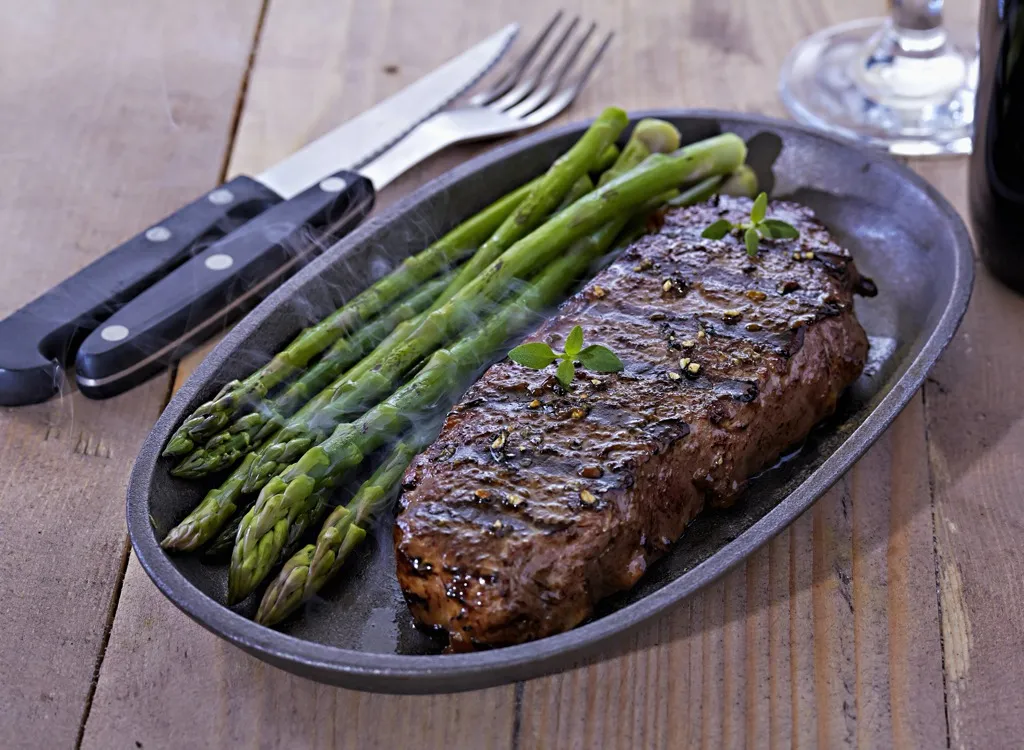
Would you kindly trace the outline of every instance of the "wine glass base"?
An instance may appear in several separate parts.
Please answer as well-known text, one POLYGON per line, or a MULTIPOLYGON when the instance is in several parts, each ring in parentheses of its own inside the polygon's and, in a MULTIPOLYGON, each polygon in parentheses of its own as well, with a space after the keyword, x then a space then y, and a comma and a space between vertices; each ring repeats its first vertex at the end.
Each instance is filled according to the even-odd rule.
POLYGON ((926 156, 971 153, 974 101, 977 76, 976 55, 966 53, 947 40, 941 29, 934 34, 909 37, 895 35, 888 19, 864 19, 826 29, 803 40, 787 57, 780 76, 779 93, 787 109, 799 121, 819 129, 864 142, 902 156, 926 156))

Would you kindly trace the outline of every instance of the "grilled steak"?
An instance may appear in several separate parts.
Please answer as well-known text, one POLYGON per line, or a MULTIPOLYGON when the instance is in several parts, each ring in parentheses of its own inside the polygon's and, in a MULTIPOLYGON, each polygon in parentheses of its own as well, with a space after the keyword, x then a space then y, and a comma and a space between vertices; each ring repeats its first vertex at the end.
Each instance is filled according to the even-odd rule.
POLYGON ((572 326, 582 325, 588 343, 605 343, 623 359, 625 371, 609 375, 578 370, 572 389, 564 392, 552 372, 529 370, 506 359, 492 366, 450 413, 439 437, 409 468, 395 532, 399 579, 413 615, 425 626, 448 631, 451 650, 517 643, 571 629, 587 617, 599 599, 632 586, 708 503, 729 504, 748 479, 806 436, 815 424, 834 411, 839 395, 861 372, 867 352, 867 339, 853 312, 852 293, 870 286, 809 210, 791 203, 774 203, 770 213, 800 229, 799 240, 763 242, 758 256, 748 257, 741 238, 701 239, 702 229, 723 216, 734 222, 746 220, 751 204, 748 199, 719 198, 699 207, 668 212, 659 231, 637 241, 528 338, 547 341, 559 350, 572 326))

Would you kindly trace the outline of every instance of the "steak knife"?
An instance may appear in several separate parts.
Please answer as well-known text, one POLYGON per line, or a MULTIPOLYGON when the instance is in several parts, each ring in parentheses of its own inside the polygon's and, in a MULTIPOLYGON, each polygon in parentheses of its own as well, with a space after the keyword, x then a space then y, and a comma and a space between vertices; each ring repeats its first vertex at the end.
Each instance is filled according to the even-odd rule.
POLYGON ((65 370, 81 342, 75 367, 80 390, 89 397, 109 397, 138 384, 218 331, 227 322, 251 307, 304 262, 354 228, 373 209, 374 184, 356 171, 476 82, 503 55, 519 29, 511 24, 386 100, 316 140, 259 175, 235 177, 143 231, 0 322, 0 405, 21 405, 45 400, 61 390, 65 370))

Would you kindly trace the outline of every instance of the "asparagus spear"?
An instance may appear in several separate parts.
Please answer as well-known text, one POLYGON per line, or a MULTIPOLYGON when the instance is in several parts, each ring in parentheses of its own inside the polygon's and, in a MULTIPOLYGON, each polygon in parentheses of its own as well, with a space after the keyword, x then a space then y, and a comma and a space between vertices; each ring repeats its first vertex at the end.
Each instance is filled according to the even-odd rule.
POLYGON ((440 296, 432 309, 436 309, 454 297, 507 249, 542 223, 559 204, 576 182, 595 164, 601 161, 605 151, 629 123, 625 112, 617 108, 607 108, 592 124, 572 148, 556 160, 544 175, 541 182, 458 272, 456 278, 440 296))
POLYGON ((212 538, 236 510, 239 497, 242 493, 242 487, 250 466, 255 459, 255 455, 250 453, 236 469, 220 486, 209 491, 202 502, 182 521, 167 534, 160 545, 165 549, 179 551, 193 551, 199 548, 212 538))
POLYGON ((601 154, 597 161, 591 167, 591 172, 596 175, 602 173, 611 167, 617 160, 620 154, 619 148, 613 143, 608 146, 601 154))
POLYGON ((227 521, 216 536, 202 552, 204 559, 210 562, 222 563, 229 561, 242 516, 251 507, 252 503, 242 503, 238 509, 240 512, 233 514, 227 521))
POLYGON ((666 201, 669 206, 689 206, 708 199, 716 194, 752 197, 757 193, 757 176, 750 167, 744 164, 730 174, 722 176, 712 176, 701 181, 666 201))
POLYGON ((599 180, 600 187, 628 172, 652 154, 657 153, 666 154, 678 150, 680 143, 680 134, 673 124, 654 118, 645 118, 636 124, 619 158, 599 180))
MULTIPOLYGON (((257 491, 272 476, 326 436, 334 426, 388 394, 412 366, 469 323, 506 290, 512 278, 534 271, 540 263, 527 255, 517 263, 507 261, 503 252, 536 227, 571 192, 582 192, 590 180, 582 181, 588 168, 626 126, 627 118, 621 110, 610 108, 597 118, 575 145, 552 165, 535 189, 470 259, 433 305, 429 314, 407 335, 380 346, 370 356, 371 364, 355 377, 351 375, 335 391, 338 395, 313 414, 316 419, 307 419, 307 414, 295 418, 259 451, 243 491, 257 491)), ((570 237, 561 247, 567 246, 574 237, 570 237)))
POLYGON ((758 193, 758 179, 756 174, 752 168, 744 163, 728 176, 718 191, 722 194, 747 197, 753 198, 758 193))
POLYGON ((556 210, 556 212, 562 210, 578 200, 580 198, 593 190, 595 186, 589 175, 583 175, 574 183, 566 194, 556 210))
POLYGON ((233 465, 246 453, 258 445, 258 436, 269 437, 282 423, 311 398, 356 363, 390 334, 399 323, 414 317, 427 308, 452 278, 452 274, 447 274, 431 281, 398 305, 349 337, 340 339, 325 353, 321 360, 279 396, 258 406, 254 411, 238 418, 227 428, 210 439, 205 446, 196 449, 172 470, 173 475, 185 478, 197 478, 233 465))
POLYGON ((282 620, 315 594, 341 569, 349 555, 365 538, 372 521, 395 495, 405 471, 422 446, 400 441, 377 470, 358 490, 349 505, 336 507, 325 521, 315 543, 304 546, 286 561, 282 570, 263 595, 255 621, 265 625, 273 625, 282 620))
POLYGON ((353 331, 364 321, 375 315, 396 299, 459 260, 467 249, 478 247, 528 196, 537 181, 533 181, 505 196, 454 229, 422 252, 405 260, 396 270, 373 285, 316 325, 305 330, 284 350, 278 354, 268 363, 244 380, 228 382, 213 399, 201 405, 189 416, 172 436, 164 450, 164 456, 180 457, 190 453, 198 443, 214 435, 266 394, 275 386, 286 380, 339 338, 353 331))

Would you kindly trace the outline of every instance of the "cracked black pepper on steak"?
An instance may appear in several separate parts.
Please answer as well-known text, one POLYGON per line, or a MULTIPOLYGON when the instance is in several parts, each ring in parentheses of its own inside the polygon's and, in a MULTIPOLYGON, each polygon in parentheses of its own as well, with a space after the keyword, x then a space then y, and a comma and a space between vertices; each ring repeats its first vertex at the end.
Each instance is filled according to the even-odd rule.
POLYGON ((667 212, 660 230, 637 241, 528 337, 560 348, 572 326, 582 325, 588 342, 608 345, 626 364, 623 373, 605 374, 578 369, 571 391, 563 391, 550 368, 534 372, 505 359, 491 367, 451 412, 437 441, 409 467, 394 534, 400 582, 412 613, 423 626, 447 631, 452 651, 513 644, 568 630, 588 617, 599 599, 632 586, 707 504, 729 505, 748 479, 806 436, 813 426, 834 411, 839 395, 861 373, 869 344, 852 308, 854 291, 871 293, 872 287, 808 209, 792 203, 773 202, 768 215, 788 222, 801 231, 798 240, 762 241, 758 255, 749 258, 741 238, 731 235, 719 241, 701 239, 700 232, 719 217, 742 223, 749 216, 751 200, 724 197, 697 207, 667 212))

